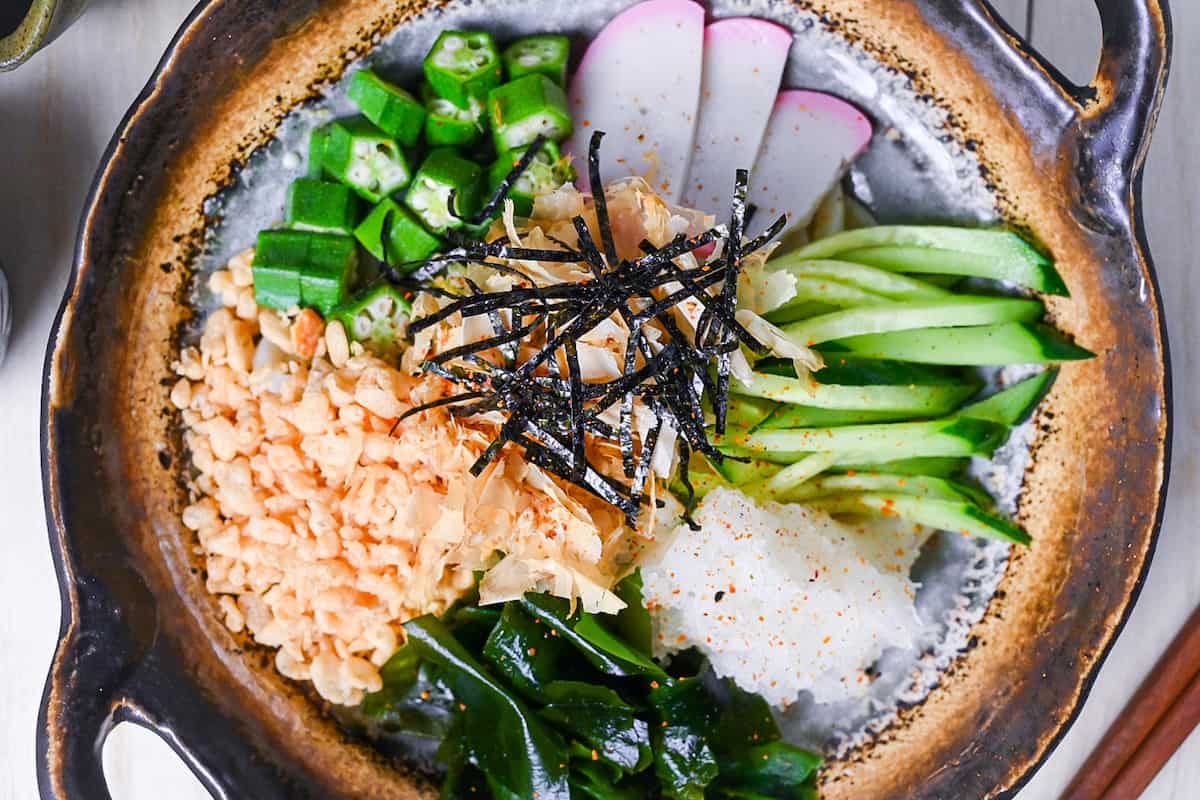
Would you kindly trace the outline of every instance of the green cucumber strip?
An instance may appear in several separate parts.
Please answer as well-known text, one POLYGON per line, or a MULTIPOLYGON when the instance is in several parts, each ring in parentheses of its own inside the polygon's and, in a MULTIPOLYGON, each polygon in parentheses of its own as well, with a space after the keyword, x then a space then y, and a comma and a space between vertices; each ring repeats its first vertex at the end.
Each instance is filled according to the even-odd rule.
POLYGON ((839 456, 835 452, 814 452, 779 471, 761 482, 761 486, 750 487, 750 491, 757 496, 778 500, 799 489, 806 483, 834 464, 839 456))
POLYGON ((789 271, 798 281, 808 281, 824 279, 859 289, 873 295, 880 296, 897 301, 907 301, 943 298, 951 296, 950 292, 922 281, 872 266, 835 260, 798 260, 793 253, 769 263, 769 269, 789 271))
POLYGON ((853 411, 815 408, 792 404, 780 404, 772 414, 758 425, 756 430, 807 428, 829 428, 860 424, 902 421, 912 419, 913 413, 906 411, 875 411, 867 410, 853 411))
POLYGON ((918 273, 913 273, 910 276, 943 289, 952 289, 960 284, 965 278, 961 276, 953 275, 945 275, 918 273))
POLYGON ((828 359, 825 367, 812 375, 814 379, 824 384, 867 386, 872 385, 960 385, 966 383, 979 386, 974 380, 965 380, 959 371, 895 361, 858 359, 842 357, 833 357, 828 359))
MULTIPOLYGON (((702 500, 710 491, 719 488, 732 488, 731 484, 718 474, 710 472, 689 471, 688 476, 694 490, 696 501, 702 500)), ((676 476, 668 485, 669 491, 681 502, 686 502, 688 493, 681 480, 676 476)))
POLYGON ((778 405, 773 401, 752 397, 735 397, 729 397, 726 421, 727 427, 752 429, 756 427, 773 414, 778 405))
POLYGON ((868 465, 844 464, 838 465, 838 470, 848 474, 854 472, 869 472, 950 478, 960 475, 970 466, 970 458, 921 457, 868 465))
POLYGON ((1040 318, 1045 310, 1039 301, 1030 299, 963 295, 948 299, 896 304, 881 307, 857 308, 836 312, 789 325, 783 329, 788 335, 809 346, 844 338, 906 330, 989 325, 1014 322, 1031 322, 1040 318))
POLYGON ((1058 369, 1050 369, 1033 377, 1026 379, 983 400, 964 407, 959 413, 964 416, 998 422, 1012 426, 1022 424, 1030 418, 1041 401, 1050 390, 1058 374, 1058 369))
POLYGON ((807 452, 834 452, 847 455, 862 454, 850 463, 867 463, 928 456, 946 457, 989 456, 1008 436, 1009 428, 1003 424, 967 418, 953 418, 920 422, 873 424, 824 429, 760 430, 734 439, 733 443, 762 454, 762 458, 774 451, 807 452))
POLYGON ((804 451, 785 451, 781 450, 770 452, 752 450, 740 443, 748 435, 743 432, 739 434, 720 436, 709 433, 710 440, 724 455, 752 460, 758 460, 782 466, 787 466, 806 457, 811 453, 804 451))
POLYGON ((773 312, 782 312, 811 303, 820 303, 836 308, 885 305, 895 302, 892 298, 863 287, 855 286, 824 277, 795 277, 795 294, 793 298, 773 312))
POLYGON ((781 326, 818 316, 837 310, 837 306, 833 306, 826 303, 811 301, 802 301, 798 302, 790 302, 763 315, 766 320, 777 326, 781 326))
POLYGON ((1011 323, 957 328, 925 329, 899 331, 850 337, 823 344, 816 349, 826 354, 847 354, 867 358, 903 360, 932 365, 998 366, 1016 364, 1041 364, 1090 359, 1094 354, 1072 343, 1050 327, 1034 323, 1011 323))
MULTIPOLYGON (((845 232, 810 244, 794 253, 793 258, 808 260, 840 258, 846 253, 870 248, 897 247, 948 251, 980 257, 975 266, 978 272, 986 269, 987 274, 980 276, 1009 281, 1049 294, 1068 296, 1068 290, 1050 259, 1040 253, 1021 237, 1011 231, 932 226, 879 226, 845 232)), ((923 265, 911 264, 900 270, 925 273, 943 272, 944 270, 923 265)), ((942 258, 926 258, 925 262, 935 267, 942 258)))
POLYGON ((986 493, 972 486, 936 477, 903 475, 875 472, 825 475, 812 480, 787 495, 788 500, 794 502, 804 502, 808 500, 852 493, 890 493, 959 501, 965 500, 986 506, 992 502, 986 493))
MULTIPOLYGON (((827 359, 825 366, 811 374, 812 379, 822 384, 857 386, 896 385, 950 385, 973 381, 965 381, 962 371, 897 361, 866 359, 835 355, 827 359)), ((759 373, 796 379, 795 361, 771 356, 755 361, 752 369, 759 373)))
POLYGON ((936 416, 947 413, 977 391, 977 387, 968 384, 948 385, 846 386, 822 384, 814 381, 762 374, 755 372, 749 386, 736 380, 731 382, 730 390, 733 394, 807 406, 814 408, 867 411, 901 411, 920 416, 936 416))
POLYGON ((989 255, 913 246, 880 246, 840 253, 839 258, 888 270, 910 273, 939 274, 982 278, 1009 282, 1051 295, 1069 296, 1069 292, 1061 276, 1050 262, 1039 263, 1030 261, 999 259, 989 255))
POLYGON ((713 470, 732 486, 739 486, 769 478, 781 470, 780 465, 762 461, 752 461, 748 462, 726 459, 720 463, 710 461, 713 470))
POLYGON ((814 499, 806 504, 833 514, 873 513, 899 517, 906 520, 942 530, 1004 541, 1027 546, 1033 541, 1028 534, 1009 521, 984 511, 972 503, 893 494, 864 493, 814 499))

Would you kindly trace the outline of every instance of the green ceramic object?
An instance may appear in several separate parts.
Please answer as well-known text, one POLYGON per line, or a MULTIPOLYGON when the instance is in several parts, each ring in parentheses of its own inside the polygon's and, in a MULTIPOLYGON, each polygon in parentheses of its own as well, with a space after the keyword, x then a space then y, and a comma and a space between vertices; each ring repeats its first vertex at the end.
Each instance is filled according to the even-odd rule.
POLYGON ((0 72, 14 69, 68 28, 81 14, 89 0, 0 0, 0 72))

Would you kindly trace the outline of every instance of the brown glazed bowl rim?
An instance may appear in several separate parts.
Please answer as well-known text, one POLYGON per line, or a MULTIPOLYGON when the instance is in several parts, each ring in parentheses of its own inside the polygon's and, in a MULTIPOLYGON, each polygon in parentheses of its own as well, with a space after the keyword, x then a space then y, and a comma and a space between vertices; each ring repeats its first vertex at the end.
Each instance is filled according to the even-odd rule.
MULTIPOLYGON (((348 797, 288 761, 290 750, 267 734, 279 729, 239 718, 213 688, 212 674, 199 675, 175 653, 158 627, 155 587, 171 584, 127 564, 133 545, 113 538, 114 553, 93 553, 107 528, 120 525, 101 519, 107 507, 102 488, 79 489, 125 456, 104 447, 106 435, 89 417, 89 406, 116 391, 79 378, 102 369, 113 345, 98 341, 95 330, 122 323, 94 297, 108 290, 96 273, 120 276, 122 249, 109 253, 97 227, 116 221, 161 179, 142 163, 148 132, 172 107, 168 90, 180 94, 190 68, 223 56, 208 28, 241 10, 245 26, 271 30, 265 39, 286 37, 295 29, 271 21, 334 13, 321 6, 347 6, 366 16, 367 0, 290 7, 242 0, 202 0, 178 31, 146 86, 122 120, 103 157, 83 213, 70 279, 50 337, 43 379, 41 442, 47 524, 62 598, 60 639, 46 684, 37 730, 39 788, 43 800, 107 796, 100 758, 104 737, 117 721, 134 721, 162 735, 216 797, 348 797), (238 761, 227 745, 199 735, 215 730, 255 748, 259 757, 238 761), (143 641, 135 634, 142 623, 153 632, 143 641)), ((1131 512, 1126 535, 1138 545, 1113 572, 1119 589, 1105 597, 1105 615, 1078 635, 1080 648, 1095 648, 1062 666, 1078 682, 1047 686, 1045 720, 1032 726, 1037 740, 1017 750, 963 754, 970 767, 932 777, 919 797, 941 797, 965 775, 983 796, 1012 798, 1045 760, 1077 716, 1144 583, 1164 513, 1171 452, 1171 374, 1165 322, 1141 216, 1141 178, 1150 135, 1161 106, 1170 57, 1171 31, 1167 0, 1095 0, 1103 23, 1104 47, 1099 74, 1091 86, 1075 86, 1030 48, 981 0, 907 0, 896 5, 899 23, 927 25, 939 36, 956 33, 957 59, 982 76, 964 87, 992 89, 1007 102, 1015 129, 1062 122, 1054 113, 1071 115, 1051 141, 1077 148, 1069 213, 1087 215, 1085 229, 1122 248, 1100 279, 1122 302, 1113 315, 1141 302, 1138 318, 1153 321, 1130 333, 1127 347, 1138 366, 1137 438, 1130 439, 1146 475, 1132 480, 1144 495, 1119 494, 1112 508, 1131 512), (1026 89, 1036 109, 1028 120, 1021 105, 1026 89)), ((808 9, 844 15, 864 0, 792 0, 808 9)), ((397 0, 396 6, 436 7, 445 3, 397 0)), ((897 22, 860 20, 865 29, 897 22)), ((417 797, 420 790, 401 787, 401 797, 417 797)), ((1071 657, 1055 650, 1038 658, 1071 657)), ((1037 691, 1021 686, 1021 699, 1037 691)))

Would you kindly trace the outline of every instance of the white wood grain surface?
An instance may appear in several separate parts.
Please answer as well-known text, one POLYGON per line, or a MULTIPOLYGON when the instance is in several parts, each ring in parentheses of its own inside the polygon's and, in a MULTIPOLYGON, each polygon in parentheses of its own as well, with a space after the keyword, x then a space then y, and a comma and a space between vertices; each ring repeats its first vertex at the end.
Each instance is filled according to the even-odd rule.
MULTIPOLYGON (((0 504, 4 514, 4 558, 0 559, 0 765, 0 799, 35 799, 34 736, 37 706, 56 635, 59 610, 42 513, 37 425, 40 376, 47 334, 65 282, 79 212, 94 169, 110 135, 190 7, 193 0, 96 0, 86 16, 51 48, 13 74, 0 75, 0 255, 12 284, 16 307, 14 338, 8 360, 0 369, 0 504)), ((1146 175, 1145 212, 1169 318, 1175 376, 1175 461, 1166 521, 1150 578, 1129 624, 1102 670, 1088 703, 1057 751, 1021 795, 1021 800, 1050 800, 1060 792, 1200 598, 1200 543, 1193 525, 1200 512, 1200 466, 1195 446, 1200 436, 1200 394, 1195 392, 1200 331, 1192 304, 1200 302, 1200 282, 1193 278, 1194 237, 1200 196, 1200 159, 1193 133, 1200 128, 1200 99, 1193 76, 1200 73, 1200 4, 1186 1, 1174 3, 1177 48, 1173 79, 1146 175)), ((207 795, 161 741, 139 729, 123 725, 110 737, 105 750, 106 771, 116 800, 204 800, 207 795)), ((993 1, 1022 32, 1031 22, 1034 42, 1071 77, 1084 83, 1095 67, 1099 36, 1091 0, 1038 0, 1027 20, 1027 0, 993 1)), ((1200 796, 1200 732, 1163 771, 1145 796, 1151 800, 1188 800, 1200 796)))

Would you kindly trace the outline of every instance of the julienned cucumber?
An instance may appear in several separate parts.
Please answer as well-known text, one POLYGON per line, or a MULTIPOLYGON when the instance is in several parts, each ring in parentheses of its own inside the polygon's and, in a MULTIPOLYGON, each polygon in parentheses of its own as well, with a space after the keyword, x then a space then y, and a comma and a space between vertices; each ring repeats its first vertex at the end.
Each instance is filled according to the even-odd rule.
MULTIPOLYGON (((821 384, 852 386, 870 386, 953 385, 973 382, 965 379, 962 371, 914 364, 905 362, 856 358, 844 356, 835 356, 828 359, 822 368, 811 374, 813 380, 821 384)), ((754 362, 753 369, 762 374, 797 379, 797 372, 793 361, 776 357, 768 357, 754 362)))
POLYGON ((743 442, 749 434, 745 432, 732 435, 720 436, 713 435, 710 431, 710 439, 717 448, 724 454, 731 457, 751 461, 757 460, 785 467, 810 455, 805 451, 788 451, 782 450, 766 451, 748 448, 743 442))
POLYGON ((812 499, 806 504, 833 514, 873 513, 897 517, 941 530, 1029 545, 1032 541, 1031 537, 1017 526, 1002 518, 984 511, 972 503, 965 501, 937 499, 900 494, 862 493, 812 499))
POLYGON ((784 500, 806 483, 833 465, 837 459, 837 454, 829 452, 815 452, 783 468, 773 475, 747 486, 748 493, 774 500, 784 500))
MULTIPOLYGON (((896 301, 906 301, 950 297, 950 292, 926 282, 872 266, 844 261, 824 260, 807 261, 797 259, 793 253, 768 263, 771 270, 785 270, 796 278, 797 282, 832 281, 896 301)), ((818 296, 804 299, 823 299, 818 296)))
MULTIPOLYGON (((717 472, 703 471, 693 469, 688 471, 688 478, 695 496, 695 500, 700 500, 711 491, 717 488, 729 488, 733 485, 717 472)), ((682 501, 686 500, 688 492, 679 476, 676 476, 670 483, 668 487, 672 494, 682 501)))
POLYGON ((848 463, 879 463, 917 457, 942 457, 989 456, 1007 439, 1009 428, 1004 424, 967 418, 951 418, 921 422, 850 426, 826 429, 760 430, 735 439, 734 444, 739 445, 767 460, 776 461, 770 454, 784 451, 792 453, 830 452, 844 453, 848 463))
POLYGON ((1094 354, 1070 342, 1058 332, 1044 325, 1026 322, 953 328, 910 330, 854 336, 821 344, 817 349, 826 354, 846 354, 866 358, 902 360, 933 365, 994 366, 1051 363, 1090 359, 1094 354))
MULTIPOLYGON (((856 386, 881 385, 960 385, 966 383, 977 385, 975 381, 964 378, 962 371, 896 361, 857 359, 850 357, 836 356, 826 359, 825 367, 814 373, 813 378, 823 384, 851 385, 856 386)), ((788 362, 792 369, 792 373, 774 373, 795 377, 794 366, 788 362)))
POLYGON ((911 276, 935 286, 948 290, 952 289, 966 279, 963 276, 953 275, 925 274, 923 273, 915 273, 911 276))
POLYGON ((894 302, 893 298, 869 289, 819 277, 796 278, 795 285, 795 295, 784 305, 773 311, 778 312, 796 308, 814 302, 826 304, 835 308, 884 305, 894 302))
POLYGON ((764 318, 773 324, 780 326, 807 319, 836 311, 838 307, 827 303, 812 301, 801 301, 799 302, 790 302, 765 314, 764 318))
POLYGON ((1018 425, 1028 420, 1051 388, 1058 374, 1058 369, 1050 369, 1033 377, 1024 380, 995 394, 988 398, 964 407, 959 412, 962 416, 993 421, 1013 426, 1018 425))
POLYGON ((713 469, 731 485, 738 486, 769 478, 783 468, 779 465, 763 461, 745 461, 726 459, 719 463, 710 462, 713 469))
POLYGON ((848 464, 839 466, 838 470, 850 474, 856 472, 871 472, 904 475, 950 478, 962 474, 970 464, 970 458, 951 458, 927 457, 907 459, 870 465, 860 465, 848 464))
MULTIPOLYGON (((773 414, 778 404, 772 401, 754 397, 736 397, 730 396, 728 403, 726 422, 727 428, 733 429, 738 428, 752 429, 756 427, 773 414)), ((709 425, 712 421, 711 412, 705 412, 709 419, 709 425)))
POLYGON ((964 295, 940 300, 922 301, 845 310, 805 320, 785 327, 783 331, 803 344, 814 345, 845 338, 916 329, 946 328, 964 326, 983 326, 1003 323, 1032 322, 1040 318, 1044 312, 1043 306, 1038 300, 964 295))
MULTIPOLYGON (((774 412, 757 426, 756 430, 807 428, 828 428, 869 423, 897 422, 912 418, 912 413, 905 411, 877 411, 867 410, 855 411, 815 408, 793 404, 780 404, 774 412)), ((942 416, 941 412, 933 416, 942 416)))
POLYGON ((1057 271, 1049 262, 1043 266, 1012 262, 978 254, 909 246, 884 246, 866 248, 843 253, 838 256, 846 260, 900 272, 926 274, 942 274, 1000 280, 1052 295, 1069 296, 1069 292, 1057 271))
MULTIPOLYGON (((847 253, 872 248, 906 248, 901 253, 909 260, 897 270, 906 272, 943 273, 950 271, 951 257, 938 253, 929 258, 928 251, 948 251, 955 255, 962 254, 975 257, 963 259, 960 266, 954 268, 951 274, 972 275, 1009 281, 1044 293, 1064 296, 1068 295, 1067 287, 1050 259, 1040 253, 1016 233, 1002 230, 985 230, 930 226, 880 226, 849 231, 815 242, 795 252, 793 258, 807 260, 841 258, 847 253), (924 249, 927 257, 921 258, 916 249, 924 249)), ((874 265, 889 268, 888 264, 871 261, 874 265)))
POLYGON ((937 416, 947 413, 973 394, 978 388, 971 384, 877 386, 849 386, 822 384, 814 381, 763 374, 755 372, 749 386, 736 380, 731 382, 730 391, 737 395, 803 405, 813 408, 866 411, 896 411, 918 416, 937 416))
POLYGON ((789 494, 786 499, 793 502, 806 502, 812 499, 839 496, 850 493, 889 493, 927 497, 946 500, 967 501, 986 507, 993 502, 984 490, 968 484, 927 476, 910 476, 876 472, 867 473, 826 475, 810 481, 789 494))

